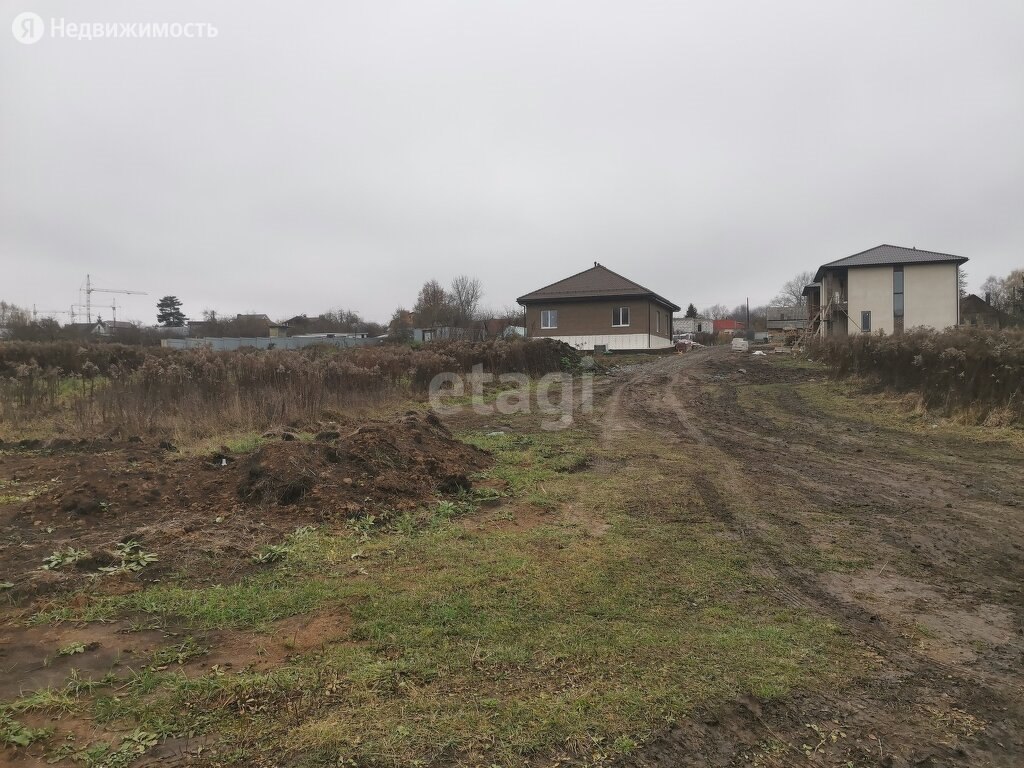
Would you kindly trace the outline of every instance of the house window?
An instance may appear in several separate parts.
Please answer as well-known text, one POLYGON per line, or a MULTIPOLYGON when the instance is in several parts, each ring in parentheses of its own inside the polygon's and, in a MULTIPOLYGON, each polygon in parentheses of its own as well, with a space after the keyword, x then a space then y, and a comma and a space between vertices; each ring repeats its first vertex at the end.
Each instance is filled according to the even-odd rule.
POLYGON ((894 316, 901 317, 904 315, 904 272, 902 266, 894 267, 893 280, 893 298, 894 316))
POLYGON ((904 299, 904 270, 902 266, 895 266, 893 274, 893 314, 894 318, 893 331, 896 334, 902 334, 904 327, 904 310, 905 306, 904 299))
POLYGON ((629 307, 621 307, 613 309, 613 321, 612 323, 613 327, 624 327, 630 325, 629 307))
POLYGON ((656 313, 656 332, 660 333, 661 329, 661 315, 660 311, 656 313))
POLYGON ((871 311, 861 311, 861 328, 862 332, 867 333, 871 333, 871 311))
POLYGON ((553 329, 557 328, 558 316, 558 310, 543 310, 541 313, 541 329, 553 329))

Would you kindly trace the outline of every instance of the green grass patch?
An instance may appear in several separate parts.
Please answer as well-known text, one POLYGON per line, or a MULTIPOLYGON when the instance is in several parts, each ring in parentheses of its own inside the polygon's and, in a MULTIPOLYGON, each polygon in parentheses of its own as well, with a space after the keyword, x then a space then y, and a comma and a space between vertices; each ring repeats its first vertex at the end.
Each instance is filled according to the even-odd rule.
POLYGON ((0 708, 0 747, 27 747, 40 740, 48 737, 53 730, 50 728, 31 728, 25 726, 5 711, 0 708))
POLYGON ((826 373, 828 369, 823 363, 810 359, 805 356, 797 354, 773 354, 765 358, 773 366, 786 369, 815 371, 816 372, 826 373))
POLYGON ((264 627, 273 621, 316 610, 329 599, 339 597, 346 590, 328 579, 320 579, 308 574, 297 580, 291 574, 281 571, 250 577, 234 585, 193 588, 181 585, 160 585, 125 595, 99 595, 83 607, 62 606, 34 616, 35 623, 109 621, 121 616, 142 613, 168 620, 180 621, 190 627, 200 629, 228 628, 247 629, 264 627))
MULTIPOLYGON (((348 633, 267 673, 186 672, 181 663, 204 654, 209 643, 197 634, 158 650, 145 666, 115 688, 52 696, 112 729, 165 736, 211 732, 218 736, 210 751, 222 762, 241 764, 280 762, 304 766, 474 764, 511 766, 566 756, 596 761, 628 754, 665 726, 695 708, 750 692, 769 699, 800 689, 839 684, 855 656, 836 624, 771 602, 769 585, 751 572, 751 554, 727 535, 677 474, 682 466, 669 456, 600 473, 590 468, 603 455, 589 424, 554 433, 532 428, 525 417, 516 432, 464 431, 464 440, 492 452, 496 464, 482 475, 504 483, 510 495, 546 508, 541 525, 470 532, 457 519, 473 513, 479 500, 471 493, 384 521, 363 521, 340 529, 299 529, 258 572, 234 584, 197 587, 183 579, 120 595, 95 595, 83 606, 61 605, 35 617, 36 622, 111 620, 139 616, 202 630, 273 632, 276 620, 317 612, 340 612, 350 618, 348 633), (594 535, 561 514, 572 507, 602 522, 602 535, 594 535)), ((90 745, 101 762, 122 747, 90 745)), ((141 736, 124 750, 148 750, 141 736)))

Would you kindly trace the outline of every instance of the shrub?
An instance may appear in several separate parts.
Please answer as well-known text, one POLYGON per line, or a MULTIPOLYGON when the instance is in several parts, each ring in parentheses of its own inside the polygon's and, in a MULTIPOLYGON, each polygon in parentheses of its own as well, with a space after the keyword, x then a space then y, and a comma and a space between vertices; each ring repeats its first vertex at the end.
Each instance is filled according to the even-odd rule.
POLYGON ((1011 422, 1024 422, 1024 332, 1017 330, 956 329, 943 332, 916 329, 904 334, 893 336, 861 335, 846 339, 828 339, 814 343, 809 351, 829 366, 835 375, 863 375, 899 392, 919 392, 925 406, 951 414, 955 412, 970 412, 981 421, 997 410, 1006 411, 1011 422))
POLYGON ((106 375, 112 365, 132 369, 139 367, 148 357, 173 355, 173 350, 160 348, 149 348, 115 343, 75 342, 69 341, 47 342, 11 341, 0 343, 0 377, 9 377, 15 374, 18 366, 34 363, 43 368, 57 368, 66 374, 77 374, 82 372, 82 367, 88 362, 97 367, 102 375, 106 375))
POLYGON ((444 371, 467 372, 478 363, 491 373, 523 372, 535 376, 558 370, 566 358, 575 365, 579 354, 566 345, 548 340, 499 340, 487 342, 455 342, 432 344, 419 348, 395 345, 353 348, 313 347, 296 351, 243 349, 234 351, 142 349, 110 344, 81 347, 69 343, 0 345, 0 403, 0 421, 20 426, 44 416, 68 417, 79 432, 116 429, 132 434, 174 431, 183 437, 212 434, 225 429, 260 430, 272 425, 319 418, 325 410, 344 409, 394 396, 425 394, 434 375, 444 371))

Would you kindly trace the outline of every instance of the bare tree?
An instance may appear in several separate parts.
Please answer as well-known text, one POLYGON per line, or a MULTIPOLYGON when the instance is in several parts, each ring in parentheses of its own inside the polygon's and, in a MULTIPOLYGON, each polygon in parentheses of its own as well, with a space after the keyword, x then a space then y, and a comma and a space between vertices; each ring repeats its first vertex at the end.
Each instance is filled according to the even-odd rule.
POLYGON ((418 327, 428 327, 452 323, 453 308, 451 297, 437 280, 432 279, 423 284, 418 295, 414 310, 418 327))
POLYGON ((511 326, 520 327, 525 327, 526 323, 525 316, 525 308, 517 304, 511 304, 504 307, 496 316, 511 326))
POLYGON ((1004 280, 999 278, 995 275, 991 275, 982 283, 981 288, 982 293, 987 299, 992 306, 998 309, 1003 309, 1006 302, 1006 293, 1004 280))
POLYGON ((1002 281, 1004 311, 1014 316, 1018 322, 1024 320, 1024 269, 1015 269, 1002 281))
POLYGON ((449 293, 449 298, 454 314, 455 325, 463 325, 467 324, 476 318, 477 310, 483 294, 481 281, 477 278, 472 278, 466 275, 459 275, 452 280, 449 293))
POLYGON ((722 304, 716 304, 706 308, 701 314, 705 317, 712 319, 724 319, 728 317, 730 313, 729 308, 722 304))
POLYGON ((982 296, 988 300, 992 307, 1011 314, 1024 314, 1024 270, 1017 269, 1012 271, 1004 278, 1000 278, 994 275, 990 276, 981 284, 980 289, 982 296))
POLYGON ((31 319, 29 311, 19 306, 2 301, 0 301, 0 326, 8 326, 16 323, 27 324, 31 319))
POLYGON ((806 300, 803 294, 804 287, 813 281, 814 273, 809 271, 805 271, 798 274, 784 284, 780 292, 771 302, 771 306, 782 306, 802 308, 806 305, 806 300))
POLYGON ((23 315, 16 315, 10 321, 7 327, 10 339, 22 341, 56 341, 62 338, 69 338, 68 334, 61 327, 58 321, 50 317, 45 317, 34 321, 28 312, 23 315))
POLYGON ((403 341, 410 341, 413 337, 413 329, 412 314, 402 307, 397 307, 393 313, 388 326, 388 334, 391 338, 403 341))

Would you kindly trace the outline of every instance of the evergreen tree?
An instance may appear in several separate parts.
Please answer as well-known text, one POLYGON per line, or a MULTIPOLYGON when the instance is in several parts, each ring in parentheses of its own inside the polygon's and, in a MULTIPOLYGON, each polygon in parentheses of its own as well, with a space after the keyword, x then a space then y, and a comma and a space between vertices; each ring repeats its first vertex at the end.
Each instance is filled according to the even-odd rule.
POLYGON ((186 318, 181 309, 182 303, 176 296, 169 295, 162 298, 158 301, 157 306, 158 311, 157 316, 158 324, 164 327, 181 327, 185 325, 186 318))

